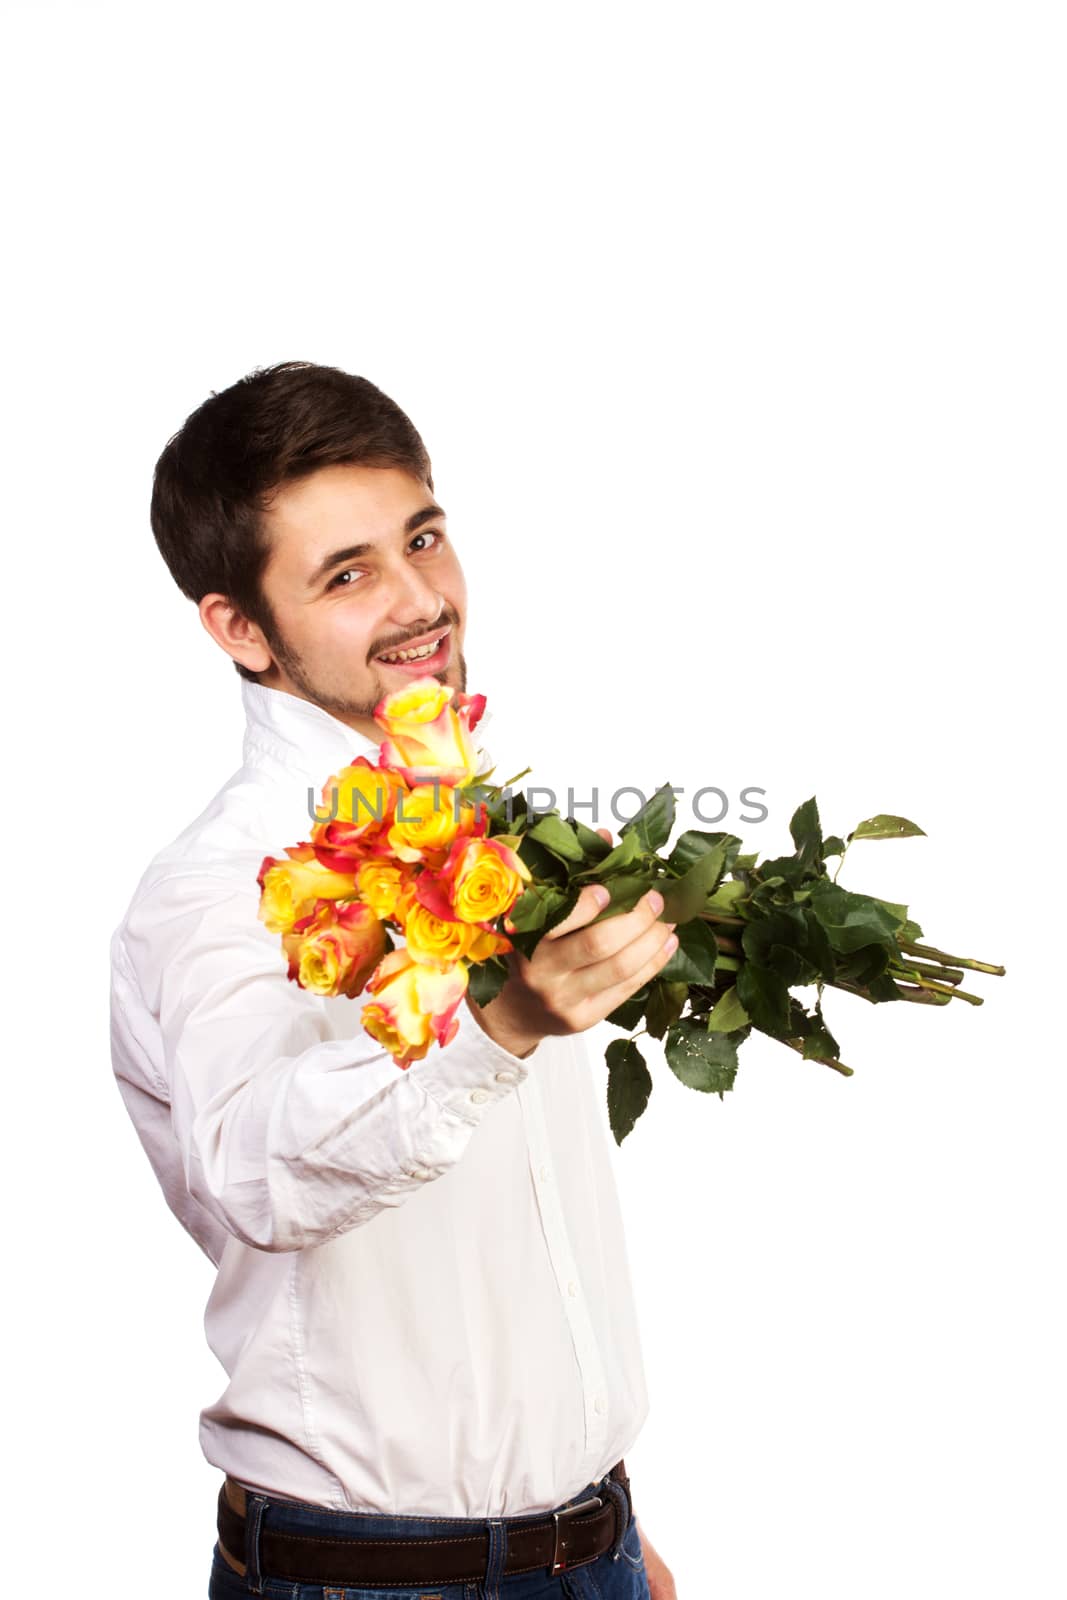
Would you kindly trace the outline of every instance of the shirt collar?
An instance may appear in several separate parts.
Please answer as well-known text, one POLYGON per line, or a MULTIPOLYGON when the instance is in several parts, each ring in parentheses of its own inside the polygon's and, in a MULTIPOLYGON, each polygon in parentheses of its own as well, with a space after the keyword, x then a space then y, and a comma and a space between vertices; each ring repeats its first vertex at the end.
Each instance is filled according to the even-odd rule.
MULTIPOLYGON (((306 781, 318 790, 337 771, 361 755, 376 765, 385 731, 375 740, 352 728, 315 703, 295 695, 241 677, 241 691, 246 720, 243 753, 244 763, 258 767, 273 761, 281 764, 289 775, 306 781)), ((481 738, 492 714, 485 712, 474 730, 475 744, 481 752, 480 771, 492 765, 492 759, 481 738)))
POLYGON ((265 758, 280 763, 291 776, 306 780, 317 789, 339 769, 362 755, 372 762, 378 761, 381 739, 372 739, 344 723, 315 703, 295 695, 242 677, 241 690, 246 722, 242 757, 247 765, 262 766, 265 758))

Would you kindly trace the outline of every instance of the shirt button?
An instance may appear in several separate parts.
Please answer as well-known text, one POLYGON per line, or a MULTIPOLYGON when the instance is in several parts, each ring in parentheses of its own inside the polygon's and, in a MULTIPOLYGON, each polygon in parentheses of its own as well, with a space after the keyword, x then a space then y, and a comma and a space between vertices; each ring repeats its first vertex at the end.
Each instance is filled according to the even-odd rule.
POLYGON ((517 1081, 513 1073, 505 1071, 500 1071, 495 1074, 495 1080, 502 1083, 511 1084, 517 1081))
POLYGON ((577 1286, 574 1280, 570 1280, 567 1285, 568 1294, 573 1297, 577 1295, 577 1286))
POLYGON ((601 1396, 596 1397, 594 1409, 597 1413, 602 1415, 605 1411, 606 1407, 605 1399, 601 1396))
POLYGON ((549 1170, 547 1166, 542 1165, 539 1170, 539 1175, 542 1180, 547 1180, 549 1176, 549 1170))
POLYGON ((489 1097, 487 1091, 480 1089, 476 1089, 471 1092, 470 1099, 473 1103, 480 1104, 486 1101, 489 1097))

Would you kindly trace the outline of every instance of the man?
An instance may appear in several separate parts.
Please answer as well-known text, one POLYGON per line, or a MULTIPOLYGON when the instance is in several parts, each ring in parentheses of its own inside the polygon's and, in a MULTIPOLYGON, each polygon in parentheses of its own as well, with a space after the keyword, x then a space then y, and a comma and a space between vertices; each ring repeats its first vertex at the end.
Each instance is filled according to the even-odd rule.
POLYGON ((593 927, 602 892, 591 887, 528 959, 514 951, 504 989, 483 1009, 467 997, 455 1038, 402 1071, 360 1025, 360 1000, 322 998, 289 981, 279 939, 259 921, 257 874, 264 856, 307 837, 311 810, 327 778, 362 753, 374 762, 383 735, 372 714, 384 695, 425 674, 465 692, 466 586, 421 440, 407 417, 370 382, 334 369, 285 362, 210 396, 166 446, 155 469, 152 530, 172 575, 240 676, 246 723, 242 764, 199 815, 148 866, 112 939, 112 1053, 119 1088, 171 1208, 218 1269, 204 1326, 230 1382, 199 1420, 204 1455, 223 1472, 210 1594, 235 1596, 323 1583, 325 1595, 403 1584, 432 1597, 582 1595, 674 1600, 674 1579, 636 1524, 623 1461, 648 1412, 640 1345, 599 1087, 581 1034, 654 977, 676 943, 657 895, 593 927))

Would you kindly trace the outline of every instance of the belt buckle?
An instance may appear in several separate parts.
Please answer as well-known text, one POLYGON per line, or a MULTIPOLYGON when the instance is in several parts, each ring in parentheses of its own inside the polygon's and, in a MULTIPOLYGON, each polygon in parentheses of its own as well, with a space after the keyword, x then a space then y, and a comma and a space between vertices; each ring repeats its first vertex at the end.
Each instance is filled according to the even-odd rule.
POLYGON ((569 1567, 564 1555, 561 1556, 561 1536, 560 1523, 562 1518, 572 1516, 584 1511, 600 1507, 605 1503, 600 1496, 593 1496, 588 1499, 575 1505, 553 1512, 555 1531, 553 1554, 550 1575, 555 1576, 569 1567))

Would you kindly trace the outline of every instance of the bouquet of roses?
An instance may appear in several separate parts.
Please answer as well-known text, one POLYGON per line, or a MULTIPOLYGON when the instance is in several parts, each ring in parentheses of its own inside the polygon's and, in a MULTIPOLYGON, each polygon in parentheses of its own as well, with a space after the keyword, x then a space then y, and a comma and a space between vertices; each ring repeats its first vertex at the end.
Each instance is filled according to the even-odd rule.
POLYGON ((759 863, 734 834, 686 830, 664 855, 676 819, 673 789, 664 784, 620 830, 619 844, 556 810, 532 812, 510 784, 492 785, 471 737, 485 709, 485 695, 466 695, 427 676, 381 699, 374 714, 385 735, 376 764, 361 756, 327 780, 310 839, 263 861, 258 875, 261 920, 282 938, 290 980, 324 996, 371 994, 362 1009, 362 1025, 404 1067, 454 1038, 466 990, 480 1007, 490 1004, 509 976, 508 954, 516 948, 529 958, 541 936, 569 915, 585 885, 600 882, 612 897, 595 921, 630 910, 653 884, 665 899, 660 919, 675 923, 679 944, 654 979, 606 1017, 632 1035, 606 1046, 608 1121, 620 1145, 646 1107, 653 1084, 633 1030, 664 1041, 665 1060, 683 1084, 720 1095, 734 1086, 738 1048, 754 1028, 812 1060, 849 1075, 821 1009, 825 986, 876 1002, 899 1001, 942 1006, 955 997, 977 1006, 982 998, 958 987, 966 969, 1003 976, 1004 967, 951 955, 925 943, 906 906, 846 890, 834 881, 852 841, 921 835, 924 830, 903 818, 881 814, 861 823, 844 839, 822 834, 815 797, 796 809, 789 825, 795 852, 759 863), (813 984, 818 994, 810 1012, 790 991, 813 984), (833 880, 824 863, 839 857, 833 880))

